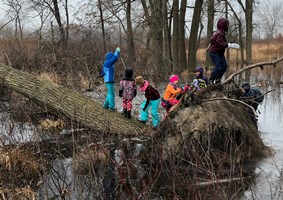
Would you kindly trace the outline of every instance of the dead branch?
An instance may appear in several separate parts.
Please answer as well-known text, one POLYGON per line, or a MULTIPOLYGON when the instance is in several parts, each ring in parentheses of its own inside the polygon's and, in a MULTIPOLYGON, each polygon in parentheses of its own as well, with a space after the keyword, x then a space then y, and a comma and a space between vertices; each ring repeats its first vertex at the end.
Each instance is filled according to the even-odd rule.
POLYGON ((256 117, 258 116, 256 112, 253 107, 246 103, 240 100, 233 99, 227 98, 211 98, 213 99, 208 99, 202 100, 202 102, 206 102, 211 101, 220 100, 231 101, 240 103, 250 108, 253 112, 256 117))
POLYGON ((236 76, 248 70, 253 68, 260 67, 262 68, 264 66, 271 65, 275 66, 275 65, 283 60, 283 57, 282 57, 278 59, 273 61, 263 62, 250 65, 246 66, 242 68, 238 71, 232 74, 225 80, 220 84, 224 85, 228 83, 236 76))

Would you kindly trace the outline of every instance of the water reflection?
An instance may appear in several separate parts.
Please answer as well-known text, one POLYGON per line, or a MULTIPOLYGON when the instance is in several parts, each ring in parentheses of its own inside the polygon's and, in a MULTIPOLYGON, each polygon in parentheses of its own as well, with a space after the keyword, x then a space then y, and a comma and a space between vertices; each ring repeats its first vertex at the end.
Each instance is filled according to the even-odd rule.
POLYGON ((261 135, 263 140, 266 145, 273 148, 274 152, 274 156, 262 160, 258 163, 254 172, 256 176, 256 180, 255 181, 248 191, 245 192, 243 199, 282 199, 283 187, 283 176, 282 172, 283 168, 283 122, 282 114, 283 104, 283 88, 279 87, 276 91, 268 94, 265 98, 263 105, 260 105, 259 109, 261 113, 258 118, 259 128, 262 134, 261 135))

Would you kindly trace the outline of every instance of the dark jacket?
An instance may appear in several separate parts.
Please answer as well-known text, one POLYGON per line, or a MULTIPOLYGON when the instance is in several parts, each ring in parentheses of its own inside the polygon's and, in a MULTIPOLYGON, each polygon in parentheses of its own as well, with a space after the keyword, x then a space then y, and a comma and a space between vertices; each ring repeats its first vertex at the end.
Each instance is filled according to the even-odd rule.
POLYGON ((115 53, 109 52, 106 55, 106 59, 103 65, 103 69, 102 74, 104 77, 104 82, 107 83, 113 83, 114 81, 115 73, 114 75, 115 70, 114 67, 114 63, 118 60, 119 54, 118 50, 117 52, 116 50, 115 53))
POLYGON ((228 43, 226 39, 225 35, 228 30, 229 25, 229 21, 225 18, 220 18, 217 23, 217 31, 212 35, 209 48, 208 47, 208 51, 210 51, 216 53, 224 54, 225 53, 225 49, 228 47, 228 43))
POLYGON ((144 109, 146 109, 149 104, 150 101, 153 100, 158 100, 160 97, 160 95, 158 91, 150 85, 149 84, 145 91, 146 105, 145 103, 144 109))
POLYGON ((199 76, 195 76, 194 79, 200 79, 204 80, 206 85, 208 85, 208 80, 206 76, 204 76, 203 72, 204 74, 204 72, 203 68, 199 66, 195 68, 197 69, 193 70, 196 72, 196 71, 200 72, 200 75, 199 76))

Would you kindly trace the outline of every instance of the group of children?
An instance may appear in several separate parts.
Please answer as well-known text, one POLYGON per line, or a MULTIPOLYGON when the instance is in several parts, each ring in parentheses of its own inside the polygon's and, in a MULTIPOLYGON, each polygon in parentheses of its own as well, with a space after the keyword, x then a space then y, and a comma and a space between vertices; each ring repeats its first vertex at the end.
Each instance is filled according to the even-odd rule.
MULTIPOLYGON (((151 109, 151 117, 152 125, 154 129, 158 127, 160 120, 158 110, 160 102, 162 102, 161 105, 169 112, 171 107, 179 103, 181 96, 189 90, 191 86, 187 85, 181 88, 178 84, 179 78, 177 75, 173 75, 169 78, 169 82, 166 89, 163 97, 161 99, 160 93, 146 80, 141 76, 137 76, 134 80, 133 75, 133 69, 127 68, 129 69, 125 69, 125 74, 124 78, 120 81, 119 88, 119 97, 122 97, 123 115, 127 118, 131 118, 132 106, 132 102, 137 93, 137 90, 144 93, 145 99, 141 106, 139 121, 143 123, 147 122, 149 118, 149 109, 151 109)), ((115 110, 115 101, 114 78, 114 63, 118 60, 120 52, 119 46, 114 53, 110 52, 106 53, 106 59, 103 65, 102 71, 100 75, 104 77, 104 81, 107 89, 107 95, 102 108, 108 109, 112 111, 115 110)), ((195 77, 192 83, 194 85, 199 89, 205 88, 208 83, 208 79, 203 75, 204 72, 202 67, 197 67, 195 70, 195 77)))
MULTIPOLYGON (((224 54, 226 48, 233 48, 238 49, 239 45, 235 43, 228 43, 225 36, 228 30, 229 22, 226 18, 220 18, 217 23, 217 30, 211 38, 210 44, 207 50, 214 65, 214 67, 211 73, 209 80, 204 76, 204 71, 202 67, 197 67, 195 70, 195 76, 191 85, 187 85, 183 87, 178 86, 179 77, 177 75, 173 75, 169 78, 169 82, 162 98, 160 98, 160 94, 156 89, 140 76, 133 79, 133 69, 125 69, 125 77, 120 81, 119 94, 123 101, 123 113, 126 118, 131 118, 132 102, 137 93, 137 85, 140 92, 144 92, 146 100, 141 104, 140 121, 144 123, 148 121, 149 115, 148 111, 151 107, 152 124, 155 129, 159 124, 159 117, 158 110, 159 102, 169 113, 171 108, 178 104, 182 95, 188 91, 193 87, 199 90, 203 89, 209 84, 220 83, 222 76, 226 71, 228 66, 224 54)), ((118 59, 120 51, 119 46, 114 53, 110 52, 106 53, 106 59, 103 65, 103 69, 101 75, 104 76, 104 81, 108 91, 103 107, 104 109, 114 110, 115 103, 114 80, 114 64, 118 59)))

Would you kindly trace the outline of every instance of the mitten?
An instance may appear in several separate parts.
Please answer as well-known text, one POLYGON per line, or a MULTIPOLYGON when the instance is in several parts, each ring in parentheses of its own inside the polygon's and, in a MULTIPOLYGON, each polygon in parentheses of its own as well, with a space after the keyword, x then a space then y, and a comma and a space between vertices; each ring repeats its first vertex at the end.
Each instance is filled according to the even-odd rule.
POLYGON ((116 49, 117 52, 120 52, 121 50, 118 46, 116 49))
POLYGON ((238 48, 240 48, 239 44, 235 43, 228 43, 228 48, 240 49, 238 48))
POLYGON ((186 85, 184 88, 185 91, 188 91, 190 88, 190 86, 186 85))

